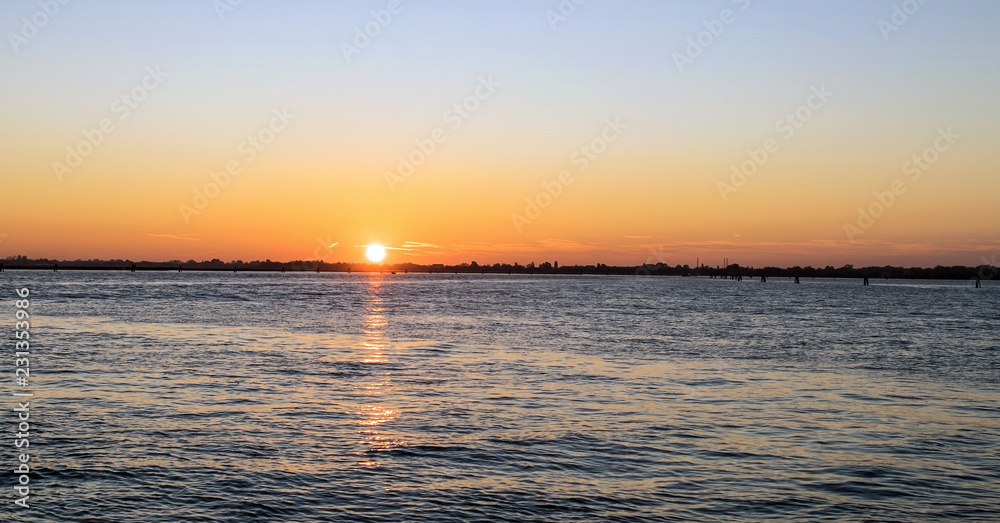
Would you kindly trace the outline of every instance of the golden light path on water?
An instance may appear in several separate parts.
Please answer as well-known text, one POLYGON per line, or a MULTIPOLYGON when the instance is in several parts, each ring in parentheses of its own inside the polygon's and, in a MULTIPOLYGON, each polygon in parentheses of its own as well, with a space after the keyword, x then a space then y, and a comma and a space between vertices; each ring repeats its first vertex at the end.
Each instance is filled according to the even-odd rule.
MULTIPOLYGON (((359 407, 357 424, 360 426, 361 444, 365 446, 358 464, 367 467, 376 467, 381 464, 373 457, 376 452, 391 449, 402 444, 384 433, 384 425, 394 420, 398 414, 397 409, 385 405, 379 400, 392 390, 391 370, 371 374, 374 379, 358 386, 364 401, 359 407)), ((363 338, 360 356, 363 365, 384 365, 390 362, 387 355, 388 341, 385 332, 387 326, 386 311, 381 294, 383 283, 381 275, 372 275, 367 284, 367 295, 363 328, 363 338)))

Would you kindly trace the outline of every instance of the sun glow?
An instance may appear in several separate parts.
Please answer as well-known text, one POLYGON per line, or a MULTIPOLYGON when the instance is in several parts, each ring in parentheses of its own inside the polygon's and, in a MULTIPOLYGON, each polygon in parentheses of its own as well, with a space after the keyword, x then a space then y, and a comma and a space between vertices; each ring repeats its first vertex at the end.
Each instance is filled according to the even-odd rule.
POLYGON ((386 250, 383 246, 376 244, 372 244, 367 247, 366 256, 371 262, 377 263, 383 261, 386 255, 386 250))

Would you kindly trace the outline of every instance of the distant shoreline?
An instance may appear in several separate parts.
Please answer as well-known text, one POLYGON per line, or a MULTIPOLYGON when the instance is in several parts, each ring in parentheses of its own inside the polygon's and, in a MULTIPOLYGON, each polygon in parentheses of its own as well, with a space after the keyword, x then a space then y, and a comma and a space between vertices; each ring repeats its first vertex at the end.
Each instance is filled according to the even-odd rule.
POLYGON ((886 279, 985 280, 1000 278, 1000 268, 990 265, 982 265, 974 267, 958 266, 926 268, 914 267, 855 267, 848 265, 838 268, 828 266, 823 268, 805 267, 744 267, 734 264, 727 267, 708 267, 671 266, 664 264, 650 264, 635 266, 611 266, 602 264, 582 266, 562 266, 546 262, 539 265, 501 264, 479 265, 474 262, 457 265, 436 264, 432 265, 404 264, 382 265, 355 263, 332 263, 313 261, 276 262, 272 261, 233 262, 209 261, 134 262, 127 260, 79 260, 73 261, 10 259, 0 262, 0 270, 39 271, 183 272, 278 272, 436 274, 512 274, 547 275, 693 276, 720 278, 861 278, 886 279))

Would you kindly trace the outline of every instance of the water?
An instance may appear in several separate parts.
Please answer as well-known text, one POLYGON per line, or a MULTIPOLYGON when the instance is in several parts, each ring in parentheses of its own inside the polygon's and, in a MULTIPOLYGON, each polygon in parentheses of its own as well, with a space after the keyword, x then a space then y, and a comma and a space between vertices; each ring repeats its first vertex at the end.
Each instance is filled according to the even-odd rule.
MULTIPOLYGON (((923 282, 822 280, 747 282, 676 278, 180 273, 0 272, 5 302, 17 286, 32 290, 33 464, 31 509, 13 506, 13 474, 4 474, 4 513, 25 521, 724 521, 756 519, 912 521, 943 518, 987 521, 1000 519, 1000 286, 991 281, 977 291, 970 282, 923 282)), ((3 464, 14 468, 10 409, 5 409, 3 464)))

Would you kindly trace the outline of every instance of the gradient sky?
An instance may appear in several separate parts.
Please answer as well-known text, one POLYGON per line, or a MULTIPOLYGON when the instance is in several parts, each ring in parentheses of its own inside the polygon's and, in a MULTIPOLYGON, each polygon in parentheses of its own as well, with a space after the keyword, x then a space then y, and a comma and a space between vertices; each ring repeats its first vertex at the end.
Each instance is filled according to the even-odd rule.
POLYGON ((387 25, 348 61, 343 50, 389 1, 320 2, 247 0, 219 16, 223 0, 66 2, 55 15, 40 14, 51 0, 5 0, 0 6, 5 48, 0 49, 0 254, 53 258, 363 260, 363 244, 380 243, 391 247, 388 263, 535 262, 634 264, 721 264, 724 257, 744 265, 918 265, 995 263, 1000 250, 1000 192, 996 188, 1000 158, 1000 3, 991 0, 906 2, 886 0, 772 1, 723 0, 682 2, 586 0, 553 28, 548 11, 559 12, 560 1, 403 1, 387 25), (411 176, 391 187, 386 176, 438 128, 443 139, 411 176), (770 139, 777 147, 750 177, 723 198, 718 185, 770 139), (575 176, 528 225, 513 219, 566 169, 575 176), (113 125, 77 166, 57 177, 55 167, 106 119, 113 125), (574 153, 601 137, 610 118, 627 126, 584 170, 574 153), (814 89, 833 93, 789 136, 775 124, 807 103, 814 89), (455 129, 448 112, 490 78, 498 84, 455 129), (295 115, 251 160, 244 143, 251 135, 268 138, 275 110, 295 115), (240 171, 200 210, 194 195, 229 165, 240 171), (675 61, 693 38, 722 24, 723 30, 680 71, 675 61), (885 38, 885 25, 904 4, 913 13, 885 38), (145 98, 125 113, 119 97, 134 91, 145 98), (913 155, 935 159, 913 178, 913 155), (885 206, 876 196, 894 185, 902 190, 885 206), (859 208, 879 211, 879 217, 859 222, 859 208), (157 69, 167 74, 160 82, 146 75, 157 69), (712 23, 729 8, 729 24, 712 23), (43 27, 24 26, 34 17, 43 27))

